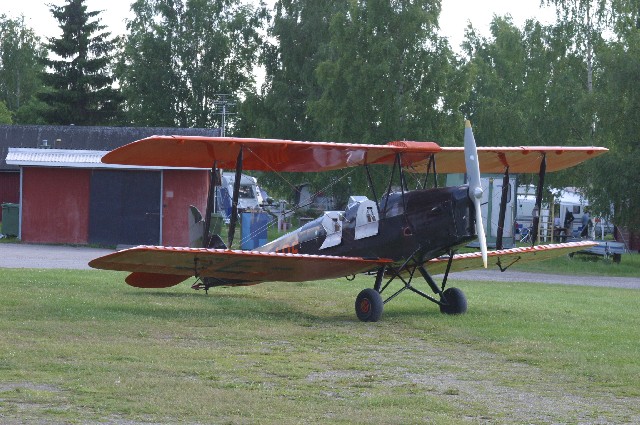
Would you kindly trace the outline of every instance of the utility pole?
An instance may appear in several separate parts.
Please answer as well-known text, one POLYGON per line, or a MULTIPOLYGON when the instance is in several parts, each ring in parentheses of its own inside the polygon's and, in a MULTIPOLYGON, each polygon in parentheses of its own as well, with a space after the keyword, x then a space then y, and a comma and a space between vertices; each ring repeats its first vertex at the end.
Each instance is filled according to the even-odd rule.
POLYGON ((231 95, 227 94, 216 94, 217 100, 213 102, 216 108, 216 114, 222 115, 221 137, 225 137, 226 127, 226 115, 235 115, 235 112, 229 112, 229 108, 235 107, 236 103, 235 101, 230 100, 231 95))

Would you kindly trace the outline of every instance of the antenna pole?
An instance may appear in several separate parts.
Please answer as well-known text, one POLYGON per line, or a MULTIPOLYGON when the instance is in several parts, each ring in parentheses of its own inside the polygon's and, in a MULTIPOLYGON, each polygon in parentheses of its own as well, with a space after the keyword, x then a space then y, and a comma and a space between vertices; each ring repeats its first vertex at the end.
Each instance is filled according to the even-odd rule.
POLYGON ((226 128, 226 115, 235 115, 235 113, 229 112, 229 108, 236 106, 236 102, 229 99, 231 95, 227 94, 216 94, 215 96, 219 99, 213 102, 213 103, 216 108, 216 113, 222 116, 221 120, 222 120, 221 132, 220 136, 225 138, 226 128))

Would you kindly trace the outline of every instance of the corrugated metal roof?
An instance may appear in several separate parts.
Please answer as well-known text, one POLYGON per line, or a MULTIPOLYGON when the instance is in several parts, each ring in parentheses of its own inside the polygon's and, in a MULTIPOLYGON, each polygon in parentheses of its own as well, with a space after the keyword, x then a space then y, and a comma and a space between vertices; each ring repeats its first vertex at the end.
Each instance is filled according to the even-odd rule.
POLYGON ((22 148, 42 148, 46 144, 50 147, 61 149, 90 150, 111 150, 140 139, 159 134, 172 135, 210 136, 219 136, 219 129, 179 128, 153 127, 116 127, 86 126, 20 125, 0 125, 0 171, 11 170, 18 170, 14 165, 8 165, 5 160, 9 147, 22 148))
POLYGON ((71 167, 93 167, 107 165, 101 163, 101 159, 108 151, 75 150, 59 149, 45 149, 23 148, 9 148, 6 160, 8 164, 26 166, 43 165, 48 166, 71 167))
MULTIPOLYGON (((6 160, 7 164, 21 166, 61 167, 66 168, 99 168, 122 169, 165 169, 169 168, 176 169, 176 167, 133 166, 113 164, 106 164, 101 162, 102 157, 110 151, 58 149, 15 148, 9 148, 6 160)), ((184 167, 183 169, 201 169, 199 168, 188 168, 184 167)))

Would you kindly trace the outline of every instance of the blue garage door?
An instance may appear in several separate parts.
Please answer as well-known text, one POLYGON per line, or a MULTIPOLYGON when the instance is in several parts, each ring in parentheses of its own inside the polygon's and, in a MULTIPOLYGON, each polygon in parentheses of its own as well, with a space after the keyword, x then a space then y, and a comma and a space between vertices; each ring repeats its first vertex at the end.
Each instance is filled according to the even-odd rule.
POLYGON ((136 245, 143 244, 160 245, 160 217, 161 173, 149 171, 129 171, 93 170, 91 178, 89 232, 89 242, 94 244, 107 245, 136 245))

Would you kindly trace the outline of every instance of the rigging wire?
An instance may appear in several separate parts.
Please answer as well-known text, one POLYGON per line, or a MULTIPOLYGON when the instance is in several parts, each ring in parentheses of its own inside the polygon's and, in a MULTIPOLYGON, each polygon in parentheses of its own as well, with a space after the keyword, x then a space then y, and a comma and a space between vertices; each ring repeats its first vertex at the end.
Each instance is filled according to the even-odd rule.
MULTIPOLYGON (((331 183, 322 188, 321 188, 311 195, 308 202, 294 206, 291 208, 279 214, 286 216, 292 214, 313 204, 313 203, 323 192, 327 192, 333 189, 333 187, 354 173, 357 167, 351 167, 339 177, 331 180, 331 183)), ((285 177, 282 172, 276 170, 248 147, 244 148, 251 153, 282 181, 293 190, 297 192, 298 188, 285 177)), ((241 239, 241 244, 246 242, 261 232, 277 223, 277 217, 270 220, 264 225, 254 230, 248 235, 241 239)))

